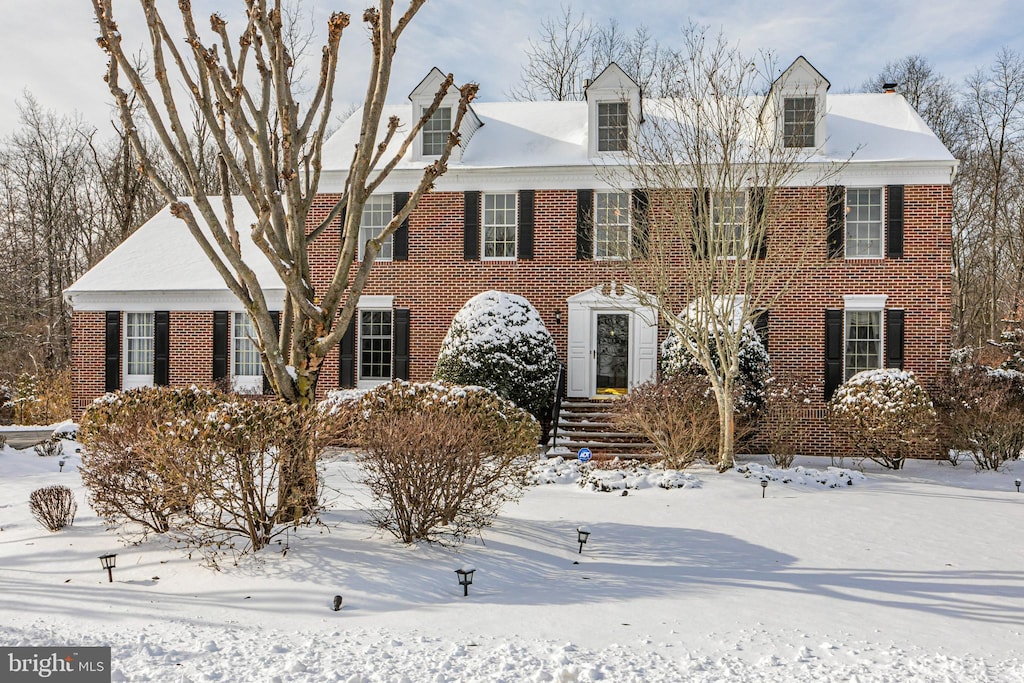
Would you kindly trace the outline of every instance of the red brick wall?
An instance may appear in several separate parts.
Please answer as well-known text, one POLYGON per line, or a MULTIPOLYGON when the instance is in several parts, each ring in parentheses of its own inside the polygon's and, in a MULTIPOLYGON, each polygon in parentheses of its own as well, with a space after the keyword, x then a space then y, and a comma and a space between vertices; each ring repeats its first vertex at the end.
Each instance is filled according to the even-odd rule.
MULTIPOLYGON (((950 340, 951 277, 951 194, 949 186, 909 186, 905 187, 904 258, 898 259, 852 260, 825 258, 825 188, 788 188, 779 192, 771 208, 778 216, 768 236, 767 267, 778 276, 791 270, 792 254, 807 254, 791 287, 770 311, 770 353, 776 374, 820 384, 823 374, 824 309, 843 308, 844 294, 887 294, 887 308, 905 308, 905 366, 928 384, 937 379, 948 359, 950 340)), ((365 295, 393 295, 395 308, 410 308, 410 372, 412 381, 429 380, 444 336, 455 313, 470 297, 491 288, 525 296, 538 309, 565 361, 567 298, 601 283, 629 281, 622 262, 576 261, 576 194, 574 190, 537 190, 535 197, 534 259, 509 262, 463 261, 463 195, 459 192, 435 192, 424 196, 410 220, 409 261, 375 263, 365 295), (555 322, 556 312, 561 312, 561 324, 555 322)), ((208 381, 211 373, 211 314, 172 314, 171 380, 174 385, 208 381)), ((75 313, 75 398, 78 408, 103 391, 103 313, 75 313)), ((315 244, 311 258, 318 292, 333 271, 339 243, 338 221, 315 244)), ((808 432, 816 436, 807 443, 806 453, 828 454, 828 437, 820 417, 809 418, 808 432)), ((338 353, 333 353, 324 365, 318 389, 320 396, 338 385, 338 353)), ((317 201, 310 215, 310 225, 319 224, 337 197, 327 194, 317 201)), ((653 231, 669 229, 671 222, 655 196, 652 200, 653 231)), ((676 267, 685 268, 693 255, 685 242, 672 259, 676 267)), ((809 405, 809 415, 821 415, 822 400, 809 405)))
POLYGON ((72 317, 72 333, 71 356, 73 385, 72 390, 72 410, 76 419, 93 400, 105 393, 105 313, 101 311, 75 311, 72 317))

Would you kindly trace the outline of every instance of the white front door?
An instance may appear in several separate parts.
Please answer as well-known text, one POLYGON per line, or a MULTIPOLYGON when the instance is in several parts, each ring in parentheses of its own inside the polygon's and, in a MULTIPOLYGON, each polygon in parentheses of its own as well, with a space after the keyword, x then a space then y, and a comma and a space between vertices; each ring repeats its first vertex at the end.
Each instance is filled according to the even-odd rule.
POLYGON ((613 285, 607 294, 602 292, 602 287, 596 287, 571 297, 568 301, 567 395, 571 397, 591 397, 597 395, 626 393, 632 386, 655 379, 657 363, 657 311, 641 304, 629 290, 617 294, 613 285))

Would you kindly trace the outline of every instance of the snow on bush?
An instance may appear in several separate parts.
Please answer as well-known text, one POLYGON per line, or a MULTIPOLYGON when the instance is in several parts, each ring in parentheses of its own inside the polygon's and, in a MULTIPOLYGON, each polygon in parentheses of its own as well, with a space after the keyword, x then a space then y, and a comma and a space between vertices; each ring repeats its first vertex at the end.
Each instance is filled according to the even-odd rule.
POLYGON ((799 466, 792 468, 782 468, 768 467, 754 462, 736 467, 735 471, 749 478, 785 484, 791 484, 821 488, 842 488, 866 481, 866 476, 861 472, 844 468, 831 467, 821 470, 799 466))
POLYGON ((945 382, 937 402, 942 416, 942 432, 944 445, 951 453, 950 461, 956 464, 958 453, 966 451, 972 458, 978 470, 999 470, 1007 461, 1019 458, 1024 448, 1024 373, 1015 370, 990 368, 980 365, 967 365, 953 370, 945 382))
POLYGON ((699 488, 702 484, 701 480, 692 474, 680 472, 672 468, 653 467, 645 463, 612 461, 596 467, 593 462, 582 464, 574 459, 566 459, 555 457, 536 464, 529 475, 535 484, 575 484, 589 491, 608 492, 659 487, 664 489, 699 488))
MULTIPOLYGON (((748 322, 743 326, 740 342, 740 353, 737 379, 740 392, 736 405, 738 411, 755 411, 762 406, 771 373, 769 356, 753 325, 748 322)), ((661 377, 671 377, 685 373, 703 375, 707 373, 698 360, 692 355, 686 345, 674 332, 670 332, 661 346, 661 377)), ((720 371, 721 367, 717 352, 712 346, 710 353, 715 367, 720 371)))
POLYGON ((912 372, 896 369, 865 370, 854 375, 835 392, 829 404, 829 422, 836 434, 861 458, 867 458, 889 469, 901 469, 906 458, 913 455, 934 455, 934 435, 936 416, 931 400, 916 380, 912 372))
POLYGON ((545 415, 551 405, 558 369, 558 361, 554 342, 536 310, 525 298, 491 289, 470 299, 456 315, 443 342, 433 378, 464 386, 475 385, 489 388, 539 418, 545 415))
POLYGON ((359 405, 360 415, 354 426, 355 440, 362 452, 356 457, 364 472, 364 481, 379 506, 370 513, 375 522, 407 544, 418 541, 457 542, 489 525, 505 502, 518 499, 524 491, 539 436, 539 424, 529 413, 484 387, 463 387, 440 382, 414 384, 397 381, 377 387, 363 396, 359 405))

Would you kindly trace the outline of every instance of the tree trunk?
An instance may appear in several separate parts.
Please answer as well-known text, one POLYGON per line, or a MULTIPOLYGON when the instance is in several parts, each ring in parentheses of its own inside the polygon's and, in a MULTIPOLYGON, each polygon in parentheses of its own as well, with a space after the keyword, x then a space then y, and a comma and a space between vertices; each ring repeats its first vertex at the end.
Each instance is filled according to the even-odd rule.
POLYGON ((719 438, 717 472, 724 472, 734 467, 735 443, 735 427, 734 402, 731 386, 716 385, 713 385, 719 416, 719 438))

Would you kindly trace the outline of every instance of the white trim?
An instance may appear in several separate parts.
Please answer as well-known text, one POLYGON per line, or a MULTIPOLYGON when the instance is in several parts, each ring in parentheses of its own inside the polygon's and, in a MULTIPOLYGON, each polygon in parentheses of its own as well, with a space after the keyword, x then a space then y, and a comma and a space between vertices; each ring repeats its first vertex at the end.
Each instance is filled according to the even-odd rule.
MULTIPOLYGON (((65 298, 75 311, 98 311, 117 310, 125 312, 149 312, 159 310, 179 312, 205 312, 217 310, 236 311, 245 310, 240 301, 227 289, 216 291, 205 290, 187 291, 87 291, 68 293, 65 298)), ((282 288, 272 290, 263 290, 263 294, 271 309, 275 311, 275 302, 280 309, 285 298, 285 292, 282 288)))
POLYGON ((877 311, 884 310, 887 300, 887 295, 844 295, 844 309, 858 311, 877 311))
POLYGON ((843 251, 845 260, 880 260, 886 258, 888 245, 887 240, 887 195, 886 186, 868 185, 851 185, 844 186, 844 193, 843 204, 845 211, 843 219, 843 251), (880 253, 876 255, 848 255, 850 242, 848 229, 849 215, 850 210, 849 193, 850 189, 857 190, 878 190, 880 194, 880 201, 879 205, 880 215, 879 225, 880 229, 880 253))
POLYGON ((394 296, 390 295, 361 295, 357 304, 357 309, 392 309, 394 296))
POLYGON ((121 312, 121 360, 120 365, 122 377, 121 388, 126 389, 154 386, 155 382, 154 374, 129 374, 128 369, 129 356, 128 339, 128 313, 141 313, 150 315, 150 325, 154 333, 150 350, 150 366, 155 372, 155 313, 151 310, 139 311, 121 312))

